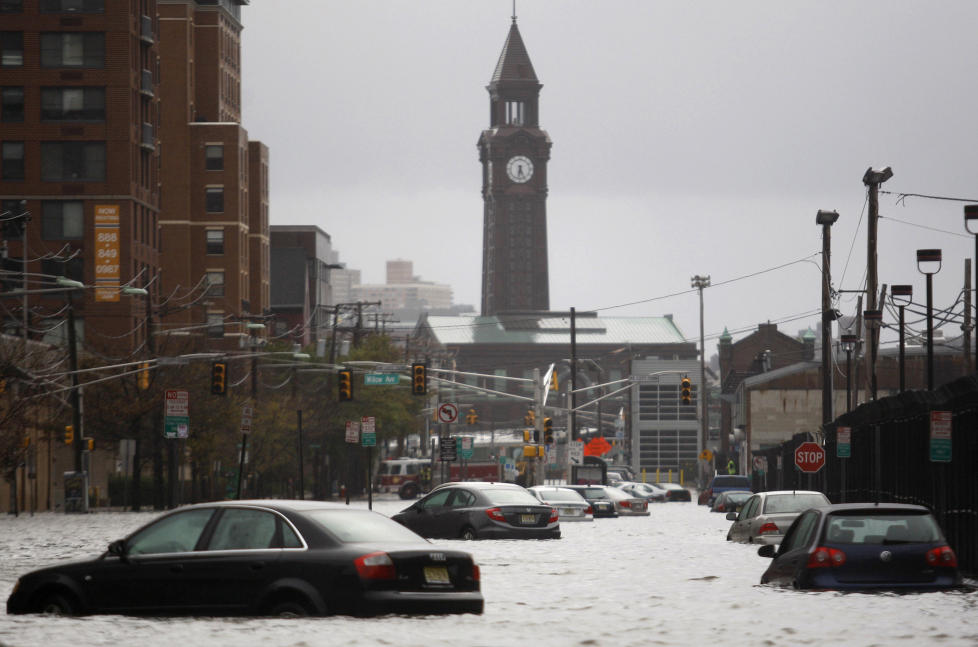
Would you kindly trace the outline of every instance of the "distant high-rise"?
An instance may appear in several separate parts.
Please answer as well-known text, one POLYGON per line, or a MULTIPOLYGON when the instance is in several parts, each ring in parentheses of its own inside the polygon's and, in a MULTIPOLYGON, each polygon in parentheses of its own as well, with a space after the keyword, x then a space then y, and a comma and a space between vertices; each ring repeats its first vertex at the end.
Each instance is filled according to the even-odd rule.
POLYGON ((547 169, 552 143, 547 133, 539 127, 539 92, 542 87, 537 78, 514 18, 487 90, 490 96, 490 127, 482 132, 478 142, 479 155, 482 166, 482 192, 484 203, 483 261, 482 278, 482 314, 486 316, 515 311, 545 311, 549 309, 549 292, 546 221, 547 169))

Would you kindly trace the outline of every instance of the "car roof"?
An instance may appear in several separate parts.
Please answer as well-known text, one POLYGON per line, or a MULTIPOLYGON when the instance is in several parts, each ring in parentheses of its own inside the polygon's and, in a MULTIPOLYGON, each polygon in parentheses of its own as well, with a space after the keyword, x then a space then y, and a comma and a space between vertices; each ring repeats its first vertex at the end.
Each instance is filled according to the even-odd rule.
POLYGON ((755 493, 760 496, 781 495, 793 495, 816 494, 825 494, 819 491, 799 490, 779 490, 777 491, 767 491, 755 493))
POLYGON ((888 511, 919 512, 932 513, 931 509, 925 506, 911 504, 862 502, 864 503, 848 503, 832 504, 818 507, 817 509, 828 513, 854 511, 852 512, 863 511, 872 512, 877 511, 881 512, 888 511))
POLYGON ((488 481, 490 482, 480 481, 461 481, 457 482, 448 482, 438 485, 435 489, 441 489, 447 487, 468 487, 474 489, 513 489, 524 490, 524 487, 514 483, 500 482, 488 481))
POLYGON ((318 509, 333 509, 337 510, 350 509, 362 509, 360 508, 353 508, 341 503, 310 500, 270 499, 250 499, 246 500, 215 501, 183 506, 178 509, 203 508, 252 507, 260 507, 281 510, 289 510, 300 511, 318 509))

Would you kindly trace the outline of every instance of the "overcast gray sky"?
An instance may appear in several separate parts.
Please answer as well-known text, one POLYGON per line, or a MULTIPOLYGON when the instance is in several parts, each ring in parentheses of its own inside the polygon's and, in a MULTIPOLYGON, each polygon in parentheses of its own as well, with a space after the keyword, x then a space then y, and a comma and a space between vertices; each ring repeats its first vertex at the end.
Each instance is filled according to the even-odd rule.
MULTIPOLYGON (((699 305, 689 277, 709 274, 715 286, 705 291, 705 333, 713 339, 727 327, 738 337, 767 320, 790 334, 817 323, 820 297, 821 228, 814 223, 819 208, 840 211, 832 233, 834 286, 848 291, 865 287, 866 191, 861 181, 866 168, 891 166, 894 174, 882 190, 978 199, 978 144, 975 140, 978 2, 967 0, 661 2, 649 0, 519 0, 518 24, 541 84, 540 122, 554 140, 549 170, 548 224, 551 309, 600 310, 607 315, 673 315, 687 338, 699 335, 699 305)), ((329 234, 343 261, 363 272, 364 282, 383 283, 386 259, 410 259, 422 279, 452 285, 457 303, 480 304, 482 207, 477 137, 488 124, 488 83, 510 26, 511 0, 254 0, 243 11, 243 121, 250 135, 271 147, 271 224, 316 224, 329 234)), ((964 259, 974 255, 974 237, 964 231, 962 202, 883 195, 880 200, 879 283, 913 283, 916 302, 925 303, 924 277, 916 271, 915 249, 943 248, 944 268, 935 278, 935 308, 951 307, 964 284, 964 259)), ((845 315, 856 312, 855 294, 843 294, 837 306, 845 315)), ((956 322, 946 327, 948 337, 961 334, 956 322)))

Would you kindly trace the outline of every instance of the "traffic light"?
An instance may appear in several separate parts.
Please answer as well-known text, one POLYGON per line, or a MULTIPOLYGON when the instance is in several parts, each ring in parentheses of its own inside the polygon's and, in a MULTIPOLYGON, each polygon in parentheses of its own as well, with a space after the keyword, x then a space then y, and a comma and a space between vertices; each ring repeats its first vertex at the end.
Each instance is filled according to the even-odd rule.
POLYGON ((90 438, 86 438, 88 451, 94 451, 95 447, 95 443, 94 438, 88 437, 90 438))
POLYGON ((227 362, 212 362, 211 381, 211 394, 218 395, 224 396, 227 392, 227 362))
POLYGON ((530 409, 527 413, 524 418, 524 424, 529 427, 535 427, 535 414, 534 410, 530 409))
POLYGON ((73 425, 66 425, 64 435, 64 441, 66 445, 70 445, 73 443, 74 435, 74 430, 73 425))
POLYGON ((476 424, 478 420, 478 416, 475 409, 469 409, 468 413, 466 417, 467 424, 472 425, 476 424))
POLYGON ((552 425, 552 419, 548 417, 544 419, 543 423, 544 431, 544 443, 547 445, 552 445, 555 443, 555 439, 553 430, 552 425))
POLYGON ((352 376, 353 374, 351 370, 340 370, 338 373, 338 397, 341 402, 353 400, 353 383, 352 376))
POLYGON ((419 363, 414 363, 412 366, 412 393, 415 395, 426 395, 427 391, 427 385, 426 368, 425 364, 419 363))
POLYGON ((681 380, 681 400, 683 404, 691 404, 691 382, 689 378, 684 376, 681 380))
POLYGON ((551 379, 550 386, 550 390, 555 392, 559 391, 558 378, 556 371, 554 371, 551 379))
POLYGON ((529 429, 525 429, 524 431, 523 429, 523 442, 527 444, 532 442, 532 436, 533 432, 529 429))
POLYGON ((149 390, 149 362, 143 362, 139 364, 140 371, 137 375, 137 385, 140 390, 149 390))

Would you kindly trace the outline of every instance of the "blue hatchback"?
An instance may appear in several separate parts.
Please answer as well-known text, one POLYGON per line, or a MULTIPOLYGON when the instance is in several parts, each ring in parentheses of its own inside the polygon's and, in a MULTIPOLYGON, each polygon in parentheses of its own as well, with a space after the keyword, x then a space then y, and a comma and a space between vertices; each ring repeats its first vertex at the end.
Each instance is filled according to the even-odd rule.
POLYGON ((779 548, 770 545, 759 548, 758 555, 774 558, 760 582, 803 588, 846 590, 942 589, 956 587, 962 584, 955 554, 946 541, 936 520, 927 508, 915 505, 859 503, 830 505, 807 510, 798 517, 788 530, 779 548))

